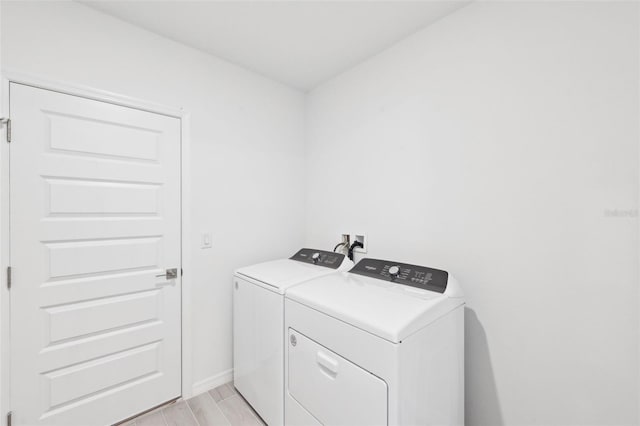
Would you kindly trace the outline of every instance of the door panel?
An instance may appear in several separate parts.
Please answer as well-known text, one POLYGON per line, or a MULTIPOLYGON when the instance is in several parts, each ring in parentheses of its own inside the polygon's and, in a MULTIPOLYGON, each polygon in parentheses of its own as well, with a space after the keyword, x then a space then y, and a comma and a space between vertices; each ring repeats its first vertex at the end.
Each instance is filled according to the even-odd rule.
POLYGON ((112 424, 181 395, 180 277, 171 281, 159 276, 168 268, 180 268, 180 119, 13 83, 10 87, 10 110, 14 136, 10 147, 11 261, 14 282, 11 291, 11 401, 14 424, 99 425, 112 424))
POLYGON ((87 214, 103 215, 108 214, 139 214, 156 215, 158 211, 160 185, 154 184, 146 185, 85 180, 70 180, 55 178, 46 178, 48 197, 48 216, 87 214))

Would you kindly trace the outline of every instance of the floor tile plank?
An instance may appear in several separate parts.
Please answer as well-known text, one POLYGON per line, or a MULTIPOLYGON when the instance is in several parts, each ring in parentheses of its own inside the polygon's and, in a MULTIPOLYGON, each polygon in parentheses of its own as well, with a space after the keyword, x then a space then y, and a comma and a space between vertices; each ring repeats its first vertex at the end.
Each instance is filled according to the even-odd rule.
POLYGON ((135 418, 135 426, 166 426, 166 423, 162 414, 161 410, 156 410, 149 413, 143 415, 139 417, 135 418))
POLYGON ((212 396, 205 392, 188 400, 187 403, 198 423, 202 426, 230 426, 230 422, 224 415, 219 407, 213 399, 212 396))
POLYGON ((234 395, 236 390, 231 386, 230 388, 227 384, 223 384, 209 391, 210 395, 213 397, 214 401, 218 402, 234 395))
POLYGON ((263 424, 253 413, 252 409, 249 406, 239 395, 234 395, 218 402, 219 407, 230 422, 232 426, 259 426, 263 424))
POLYGON ((199 426, 190 410, 189 406, 183 401, 179 401, 175 403, 164 408, 162 411, 168 426, 199 426))
POLYGON ((230 396, 231 396, 238 393, 237 392, 234 386, 233 382, 230 382, 225 385, 228 389, 230 392, 230 396))

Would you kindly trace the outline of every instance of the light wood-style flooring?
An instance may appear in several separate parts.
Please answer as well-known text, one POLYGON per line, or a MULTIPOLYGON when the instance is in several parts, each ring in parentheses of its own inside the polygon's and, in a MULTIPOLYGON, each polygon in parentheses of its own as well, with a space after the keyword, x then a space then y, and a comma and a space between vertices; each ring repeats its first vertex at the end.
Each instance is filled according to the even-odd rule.
POLYGON ((228 383, 184 401, 180 400, 174 403, 164 406, 123 423, 122 426, 257 426, 264 426, 265 424, 241 396, 236 391, 232 383, 228 383))

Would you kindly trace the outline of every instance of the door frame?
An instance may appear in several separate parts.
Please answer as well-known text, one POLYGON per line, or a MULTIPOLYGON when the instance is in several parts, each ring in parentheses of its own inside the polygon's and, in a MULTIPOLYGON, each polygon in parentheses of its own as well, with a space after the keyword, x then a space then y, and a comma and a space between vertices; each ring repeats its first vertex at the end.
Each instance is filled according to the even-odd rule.
MULTIPOLYGON (((191 248, 189 242, 191 231, 190 152, 190 114, 182 108, 175 108, 107 91, 92 87, 57 81, 53 81, 37 75, 9 70, 2 70, 0 92, 1 96, 0 105, 3 118, 9 114, 9 87, 12 82, 38 88, 113 104, 177 118, 181 121, 181 183, 180 187, 181 199, 181 228, 180 232, 182 280, 181 291, 181 396, 186 399, 193 395, 192 365, 191 302, 191 248)), ((4 424, 7 414, 11 411, 10 398, 11 382, 10 337, 10 291, 7 287, 7 276, 6 272, 10 259, 10 183, 9 144, 6 140, 6 126, 1 126, 0 131, 0 417, 0 424, 4 424)))

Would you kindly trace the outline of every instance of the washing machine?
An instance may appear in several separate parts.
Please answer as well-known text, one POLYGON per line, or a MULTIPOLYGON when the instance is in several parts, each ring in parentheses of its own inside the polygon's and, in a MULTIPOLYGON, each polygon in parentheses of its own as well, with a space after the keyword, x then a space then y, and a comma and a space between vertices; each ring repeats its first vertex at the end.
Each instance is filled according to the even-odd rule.
POLYGON ((421 266, 376 259, 362 259, 350 271, 317 278, 290 289, 285 298, 285 324, 287 336, 287 347, 285 353, 285 425, 315 425, 462 425, 464 421, 464 302, 463 293, 457 281, 445 271, 421 266))
POLYGON ((239 393, 245 398, 268 425, 274 426, 283 425, 284 403, 284 353, 285 342, 284 315, 284 295, 287 290, 307 280, 350 269, 354 264, 342 254, 314 249, 303 248, 290 258, 266 262, 238 269, 234 274, 233 309, 233 344, 234 384, 239 393))

